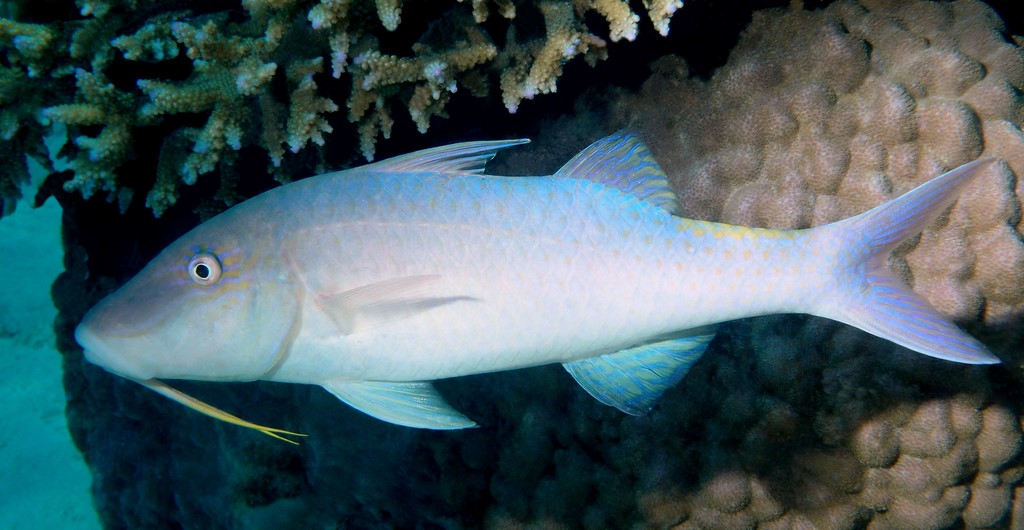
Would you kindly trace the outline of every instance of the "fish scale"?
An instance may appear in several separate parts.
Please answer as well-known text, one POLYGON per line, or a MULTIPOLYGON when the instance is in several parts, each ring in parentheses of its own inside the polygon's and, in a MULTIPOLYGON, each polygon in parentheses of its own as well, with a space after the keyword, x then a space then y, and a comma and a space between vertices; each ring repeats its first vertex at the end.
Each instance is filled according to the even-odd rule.
POLYGON ((320 385, 347 404, 382 420, 413 427, 456 430, 477 424, 449 406, 429 383, 436 379, 559 363, 597 400, 631 414, 647 414, 703 355, 719 322, 774 313, 807 313, 845 322, 929 356, 982 365, 999 360, 899 282, 885 266, 890 249, 930 224, 991 161, 975 161, 947 173, 890 202, 839 223, 798 231, 741 227, 683 218, 665 176, 645 146, 631 134, 618 133, 590 145, 552 176, 510 177, 483 175, 483 167, 496 151, 524 141, 470 142, 420 151, 362 167, 304 179, 259 195, 202 224, 163 251, 137 276, 90 311, 75 333, 89 360, 205 414, 277 437, 296 434, 248 422, 172 389, 161 378, 217 381, 263 380, 320 385))
MULTIPOLYGON (((491 178, 461 179, 460 186, 438 195, 448 207, 431 207, 426 200, 405 211, 407 219, 397 223, 376 219, 356 227, 342 220, 350 205, 339 204, 331 228, 347 235, 343 250, 315 238, 299 243, 304 262, 318 264, 318 252, 332 256, 333 260, 352 263, 372 254, 383 240, 388 246, 366 275, 347 278, 348 284, 332 287, 339 290, 375 281, 382 277, 439 274, 446 278, 436 289, 479 299, 492 309, 454 303, 393 324, 399 331, 375 334, 349 349, 332 340, 337 334, 328 327, 320 340, 295 345, 305 351, 324 349, 323 357, 336 356, 341 349, 356 357, 382 352, 390 358, 377 373, 343 373, 351 363, 334 363, 341 372, 331 375, 356 379, 415 378, 418 360, 435 368, 431 378, 461 375, 462 353, 488 348, 504 359, 519 357, 513 364, 526 366, 536 363, 525 351, 549 356, 561 350, 567 359, 586 355, 591 346, 582 341, 596 322, 652 321, 652 315, 668 311, 649 303, 633 304, 627 300, 640 299, 633 276, 650 278, 649 265, 660 257, 651 253, 654 244, 645 245, 635 238, 604 237, 601 248, 583 245, 577 234, 601 223, 609 234, 637 234, 639 228, 628 210, 615 217, 620 202, 628 207, 648 207, 633 201, 610 201, 610 207, 581 202, 568 225, 551 224, 548 219, 562 215, 554 206, 582 193, 578 188, 589 183, 547 178, 546 184, 536 178, 505 205, 510 214, 493 224, 472 199, 499 182, 491 178), (622 289, 589 289, 602 280, 575 263, 602 264, 606 270, 619 269, 622 289), (534 333, 530 340, 522 340, 523 331, 579 312, 595 312, 594 319, 569 318, 550 333, 534 333), (509 225, 508 219, 524 219, 536 228, 526 231, 509 225), (479 332, 501 326, 507 328, 485 341, 479 332), (435 329, 448 328, 448 340, 438 340, 435 329), (428 346, 420 341, 434 335, 428 346), (490 244, 495 239, 503 241, 501 245, 490 244), (607 311, 614 302, 616 311, 607 311)), ((371 174, 351 181, 339 194, 344 197, 373 195, 378 186, 399 200, 406 194, 408 179, 371 174)), ((315 288, 326 280, 315 276, 334 267, 310 267, 297 275, 315 288)), ((309 376, 291 371, 299 366, 286 364, 274 377, 284 380, 309 376)), ((632 343, 652 334, 641 329, 619 339, 632 343)), ((434 189, 433 177, 420 176, 417 180, 434 189)), ((309 369, 322 372, 325 363, 317 359, 309 369)), ((602 344, 612 341, 598 335, 589 341, 602 344)), ((679 236, 665 231, 657 237, 679 236)), ((645 281, 647 291, 659 289, 645 281)), ((364 222, 368 217, 361 213, 357 218, 364 222)), ((295 231, 282 224, 282 231, 295 231)))

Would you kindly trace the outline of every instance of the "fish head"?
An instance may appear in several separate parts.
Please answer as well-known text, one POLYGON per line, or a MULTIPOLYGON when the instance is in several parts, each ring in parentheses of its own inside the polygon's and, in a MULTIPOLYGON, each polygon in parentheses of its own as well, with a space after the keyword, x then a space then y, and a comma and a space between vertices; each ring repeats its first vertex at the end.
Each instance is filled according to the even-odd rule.
POLYGON ((255 380, 273 368, 284 355, 298 327, 299 314, 296 290, 275 250, 275 239, 266 224, 245 222, 245 216, 234 215, 229 211, 199 226, 162 251, 133 278, 90 310, 76 330, 76 339, 83 347, 88 360, 116 374, 139 381, 160 378, 230 381, 255 380))

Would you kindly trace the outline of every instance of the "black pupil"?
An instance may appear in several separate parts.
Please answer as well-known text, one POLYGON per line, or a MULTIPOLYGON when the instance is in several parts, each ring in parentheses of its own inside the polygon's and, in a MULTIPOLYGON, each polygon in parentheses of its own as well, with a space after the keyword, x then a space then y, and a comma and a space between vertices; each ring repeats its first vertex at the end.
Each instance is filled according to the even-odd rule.
POLYGON ((210 275, 210 271, 209 267, 205 264, 200 263, 196 265, 194 271, 196 276, 201 279, 208 279, 210 275))

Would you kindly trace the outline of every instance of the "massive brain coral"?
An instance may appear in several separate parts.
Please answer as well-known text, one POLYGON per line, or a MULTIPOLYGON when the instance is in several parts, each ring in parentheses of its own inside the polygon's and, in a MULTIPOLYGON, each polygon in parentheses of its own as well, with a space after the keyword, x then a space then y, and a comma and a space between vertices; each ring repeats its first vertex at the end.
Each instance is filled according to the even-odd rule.
POLYGON ((1020 195, 1016 182, 1024 172, 1024 103, 1024 52, 1005 37, 1003 22, 983 3, 976 1, 941 2, 840 1, 821 11, 758 11, 725 66, 706 83, 679 79, 686 67, 665 59, 638 99, 620 108, 648 132, 656 154, 679 186, 686 215, 734 223, 779 228, 803 228, 835 221, 876 206, 945 171, 978 157, 1000 159, 938 225, 898 250, 894 266, 932 305, 959 320, 983 320, 998 325, 1024 313, 1024 245, 1020 230, 1020 195))
MULTIPOLYGON (((1000 160, 933 228, 898 248, 889 264, 940 310, 963 322, 985 322, 992 341, 1013 374, 1019 371, 1021 331, 1012 325, 1024 315, 1024 247, 1020 214, 1024 168, 1024 54, 989 7, 975 0, 951 2, 844 0, 821 10, 782 9, 758 11, 724 66, 705 82, 691 78, 684 62, 672 57, 661 59, 639 95, 620 99, 616 118, 643 130, 678 190, 687 216, 757 226, 799 229, 836 221, 876 206, 951 168, 980 157, 1000 160)), ((747 388, 722 399, 734 405, 707 420, 708 433, 730 432, 726 441, 703 446, 714 453, 732 437, 739 446, 738 465, 710 465, 726 455, 700 457, 701 483, 696 492, 670 496, 684 528, 987 528, 1024 526, 1024 489, 1021 485, 1021 407, 981 372, 923 362, 851 329, 821 323, 763 319, 753 322, 729 349, 751 353, 755 360, 709 358, 709 369, 720 374, 714 384, 747 388), (771 440, 806 433, 800 417, 809 417, 817 441, 789 442, 791 467, 782 480, 753 455, 780 449, 771 440), (759 411, 749 422, 735 418, 743 408, 759 411), (787 498, 779 486, 811 495, 787 498)), ((667 501, 657 488, 647 494, 655 507, 667 501)))

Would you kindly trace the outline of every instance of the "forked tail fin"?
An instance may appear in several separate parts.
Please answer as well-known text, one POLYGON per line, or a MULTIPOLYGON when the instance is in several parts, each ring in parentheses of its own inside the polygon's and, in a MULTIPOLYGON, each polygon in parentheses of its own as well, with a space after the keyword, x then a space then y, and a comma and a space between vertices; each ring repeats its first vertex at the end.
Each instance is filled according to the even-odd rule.
POLYGON ((823 236, 841 240, 839 266, 841 278, 838 297, 818 314, 849 324, 918 352, 937 358, 970 364, 991 364, 1001 362, 983 344, 961 330, 895 277, 887 266, 888 254, 898 243, 921 232, 956 199, 960 191, 994 161, 985 159, 969 163, 933 179, 900 197, 857 216, 821 228, 823 236))

